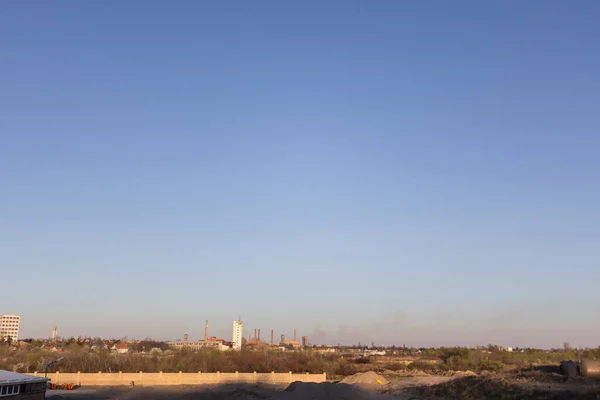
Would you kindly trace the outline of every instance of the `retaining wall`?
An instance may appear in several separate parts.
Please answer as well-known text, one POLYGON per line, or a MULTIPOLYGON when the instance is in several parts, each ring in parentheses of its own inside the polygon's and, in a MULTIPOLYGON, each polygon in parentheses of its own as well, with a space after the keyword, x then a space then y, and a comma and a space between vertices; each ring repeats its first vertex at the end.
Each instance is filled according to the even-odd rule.
MULTIPOLYGON (((73 383, 83 386, 112 386, 129 385, 132 381, 137 385, 149 386, 162 385, 187 385, 241 383, 258 383, 287 384, 295 381, 321 383, 326 381, 326 373, 320 374, 307 374, 277 373, 273 372, 269 373, 219 373, 181 373, 146 373, 142 372, 136 373, 63 373, 55 372, 48 375, 52 383, 73 383)), ((43 377, 44 373, 36 372, 30 375, 43 377)))

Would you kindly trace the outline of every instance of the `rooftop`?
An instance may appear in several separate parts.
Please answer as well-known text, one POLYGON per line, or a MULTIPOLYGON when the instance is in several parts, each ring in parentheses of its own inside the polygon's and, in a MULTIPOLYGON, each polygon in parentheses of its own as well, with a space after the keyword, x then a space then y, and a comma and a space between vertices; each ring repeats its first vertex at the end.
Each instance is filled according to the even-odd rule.
POLYGON ((49 380, 42 377, 37 377, 29 375, 12 372, 4 370, 0 370, 0 384, 4 384, 13 383, 11 384, 20 383, 30 383, 45 382, 49 380))
POLYGON ((209 344, 217 344, 221 342, 224 342, 224 339, 218 338, 214 339, 205 340, 187 341, 180 341, 182 340, 172 341, 168 342, 168 344, 175 345, 188 345, 209 344))

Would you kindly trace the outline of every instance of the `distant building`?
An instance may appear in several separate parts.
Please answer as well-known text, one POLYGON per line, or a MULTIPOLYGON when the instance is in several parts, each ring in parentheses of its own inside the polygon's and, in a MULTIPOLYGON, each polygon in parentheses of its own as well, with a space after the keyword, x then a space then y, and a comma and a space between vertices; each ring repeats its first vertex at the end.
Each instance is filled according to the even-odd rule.
POLYGON ((113 345, 111 349, 112 350, 120 354, 127 353, 129 352, 128 345, 125 343, 118 343, 114 345, 113 345))
POLYGON ((0 339, 7 340, 10 338, 11 341, 16 341, 18 340, 20 321, 20 317, 16 315, 0 315, 0 339))
POLYGON ((288 347, 292 347, 296 349, 297 349, 301 347, 301 343, 295 340, 289 340, 285 342, 284 345, 288 347))
POLYGON ((243 328, 243 324, 241 320, 236 320, 238 321, 233 321, 233 327, 232 340, 233 346, 231 347, 235 350, 239 350, 242 348, 243 328))
POLYGON ((301 343, 296 340, 297 336, 297 333, 295 328, 294 331, 293 340, 284 341, 285 338, 283 334, 281 338, 282 339, 283 345, 289 348, 292 347, 295 349, 297 349, 301 347, 301 343))
POLYGON ((302 336, 302 347, 306 348, 307 346, 308 348, 308 336, 302 336))
POLYGON ((0 370, 0 398, 10 400, 44 400, 47 386, 49 379, 0 370))
POLYGON ((336 353, 337 350, 335 348, 331 347, 318 347, 314 350, 318 353, 323 353, 321 354, 328 353, 336 353))
POLYGON ((386 352, 382 350, 381 351, 375 350, 366 350, 362 353, 365 355, 374 356, 385 356, 386 354, 386 352))
POLYGON ((232 343, 225 342, 223 338, 210 337, 206 340, 190 341, 176 341, 168 343, 170 347, 180 350, 186 348, 193 350, 210 349, 214 349, 223 351, 232 349, 232 343))

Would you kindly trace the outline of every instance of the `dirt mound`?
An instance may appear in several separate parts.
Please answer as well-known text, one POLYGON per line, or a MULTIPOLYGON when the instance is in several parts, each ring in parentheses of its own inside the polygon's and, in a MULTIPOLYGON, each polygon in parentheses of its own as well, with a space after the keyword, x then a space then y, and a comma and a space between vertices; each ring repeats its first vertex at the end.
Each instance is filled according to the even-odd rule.
POLYGON ((478 374, 472 371, 468 370, 466 371, 456 371, 450 376, 458 378, 465 377, 469 377, 478 376, 478 374))
POLYGON ((396 371, 390 370, 385 370, 383 373, 384 376, 395 377, 420 377, 429 376, 431 375, 421 370, 400 370, 396 371))
POLYGON ((226 393, 228 399, 229 398, 240 398, 245 400, 256 399, 264 399, 267 397, 259 393, 249 390, 241 388, 242 389, 236 389, 228 393, 226 393))
POLYGON ((367 400, 370 398, 359 391, 359 389, 350 385, 327 383, 311 383, 293 382, 283 393, 272 398, 274 400, 326 400, 333 399, 356 400, 367 400))
POLYGON ((387 379, 380 375, 372 371, 367 371, 369 372, 359 373, 345 378, 339 383, 352 385, 354 384, 365 385, 385 385, 389 383, 387 379))
POLYGON ((411 370, 413 371, 408 370, 407 371, 403 371, 403 376, 412 377, 426 377, 431 375, 421 370, 411 370))
POLYGON ((545 373, 539 370, 524 370, 517 373, 512 376, 515 379, 520 381, 539 382, 556 382, 560 383, 565 381, 569 378, 560 374, 553 372, 545 373))
POLYGON ((529 399, 540 399, 569 400, 573 399, 590 400, 597 399, 598 390, 596 386, 572 385, 573 386, 547 384, 541 385, 524 383, 511 379, 498 378, 494 379, 478 377, 466 377, 458 379, 452 379, 448 382, 436 385, 419 387, 414 391, 421 397, 427 399, 445 398, 466 399, 516 399, 520 400, 529 399))

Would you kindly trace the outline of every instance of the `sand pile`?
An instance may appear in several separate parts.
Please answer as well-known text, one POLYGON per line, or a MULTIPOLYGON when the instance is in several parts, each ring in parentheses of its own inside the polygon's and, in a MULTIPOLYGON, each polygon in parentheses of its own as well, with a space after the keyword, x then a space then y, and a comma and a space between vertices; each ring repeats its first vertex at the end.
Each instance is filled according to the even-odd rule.
POLYGON ((345 378, 339 383, 352 385, 354 384, 363 385, 385 385, 389 383, 387 379, 380 375, 372 371, 367 371, 369 372, 359 373, 345 378))
POLYGON ((370 397, 360 392, 359 389, 350 385, 340 385, 332 383, 311 383, 293 382, 282 394, 273 397, 273 400, 327 400, 332 399, 355 400, 368 400, 370 397))
POLYGON ((478 374, 472 371, 468 370, 466 371, 457 371, 451 374, 452 377, 460 378, 461 377, 465 377, 478 376, 478 374))

